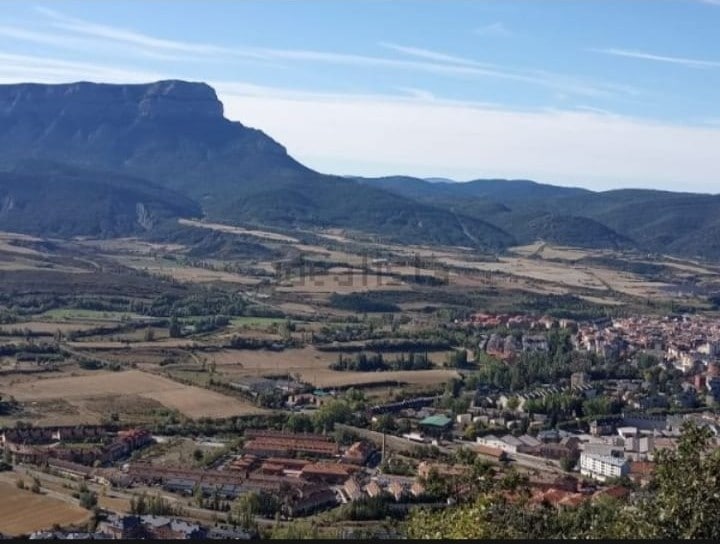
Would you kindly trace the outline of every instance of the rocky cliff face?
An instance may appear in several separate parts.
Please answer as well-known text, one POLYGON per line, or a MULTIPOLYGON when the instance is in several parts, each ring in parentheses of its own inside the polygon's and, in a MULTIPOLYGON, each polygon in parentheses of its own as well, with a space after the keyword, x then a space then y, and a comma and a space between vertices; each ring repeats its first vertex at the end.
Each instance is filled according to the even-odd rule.
POLYGON ((114 85, 83 82, 57 85, 26 84, 0 85, 0 166, 28 158, 56 161, 94 169, 111 170, 145 178, 198 197, 208 194, 227 194, 237 189, 238 184, 254 180, 261 171, 264 175, 276 168, 298 172, 308 171, 288 156, 283 147, 263 133, 224 118, 222 104, 211 87, 205 84, 172 80, 140 85, 114 85))
POLYGON ((127 122, 144 118, 163 119, 223 119, 223 108, 213 89, 204 83, 191 83, 180 81, 161 81, 156 83, 135 85, 114 85, 83 82, 57 85, 25 84, 11 85, 0 85, 0 117, 16 122, 22 119, 38 119, 51 120, 63 117, 71 118, 77 123, 84 121, 94 124, 101 122, 127 122))

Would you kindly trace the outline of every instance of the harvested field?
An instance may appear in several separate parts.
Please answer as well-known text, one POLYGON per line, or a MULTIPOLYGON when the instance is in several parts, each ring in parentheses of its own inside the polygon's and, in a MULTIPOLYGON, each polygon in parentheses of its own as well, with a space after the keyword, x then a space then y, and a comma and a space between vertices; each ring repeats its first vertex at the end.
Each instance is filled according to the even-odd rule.
POLYGON ((290 349, 279 352, 264 350, 224 350, 207 354, 208 359, 215 362, 219 371, 229 375, 255 375, 259 373, 294 372, 301 370, 316 369, 326 369, 329 364, 337 359, 337 354, 326 352, 322 352, 310 347, 300 349, 290 349))
POLYGON ((455 370, 438 369, 417 371, 358 372, 341 372, 326 369, 314 371, 310 370, 300 371, 301 379, 310 383, 317 387, 339 387, 363 384, 383 383, 390 381, 395 381, 412 385, 429 386, 441 384, 459 376, 455 370))
POLYGON ((170 261, 145 257, 136 257, 112 256, 117 260, 126 266, 139 270, 147 271, 148 273, 161 276, 169 276, 178 281, 183 282, 191 282, 200 283, 217 282, 234 283, 244 285, 254 285, 260 282, 260 279, 229 272, 219 271, 197 267, 186 266, 170 261))
POLYGON ((178 339, 170 337, 151 341, 132 342, 128 343, 121 341, 85 341, 67 342, 67 346, 73 348, 81 348, 103 350, 127 350, 142 349, 185 348, 191 347, 194 343, 190 340, 178 339))
POLYGON ((211 417, 216 418, 259 413, 263 411, 248 403, 202 388, 184 385, 163 377, 136 370, 123 372, 97 372, 85 376, 41 379, 16 385, 12 390, 16 399, 22 402, 42 401, 61 398, 72 404, 82 406, 85 401, 114 395, 137 395, 141 397, 154 400, 169 408, 177 410, 190 418, 211 417))
POLYGON ((56 524, 62 526, 82 524, 88 521, 92 515, 84 509, 45 495, 33 493, 27 490, 22 490, 6 482, 0 482, 0 533, 16 536, 50 528, 56 524))
POLYGON ((408 286, 398 279, 373 273, 366 273, 358 272, 343 274, 314 274, 310 276, 296 278, 282 284, 276 290, 280 292, 315 293, 337 293, 341 294, 354 292, 388 290, 408 290, 408 286))
POLYGON ((298 242, 298 240, 294 238, 280 234, 266 231, 256 230, 250 230, 239 227, 214 223, 208 223, 184 219, 179 219, 178 222, 183 225, 219 231, 233 234, 244 235, 248 235, 269 240, 292 243, 298 242))
POLYGON ((35 321, 23 322, 0 326, 0 330, 8 332, 15 330, 28 330, 34 333, 38 333, 55 334, 58 330, 64 333, 89 330, 100 327, 107 327, 113 323, 94 321, 74 321, 70 322, 62 321, 55 321, 50 319, 46 321, 36 320, 35 321))

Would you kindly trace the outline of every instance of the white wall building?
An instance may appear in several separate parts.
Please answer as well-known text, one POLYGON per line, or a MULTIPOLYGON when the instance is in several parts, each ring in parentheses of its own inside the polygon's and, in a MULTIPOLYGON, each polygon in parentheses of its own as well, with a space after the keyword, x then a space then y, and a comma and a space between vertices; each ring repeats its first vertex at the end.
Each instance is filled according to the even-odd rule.
POLYGON ((602 481, 613 478, 619 478, 629 473, 629 464, 626 459, 618 457, 601 455, 583 452, 580 458, 580 464, 581 474, 602 481))

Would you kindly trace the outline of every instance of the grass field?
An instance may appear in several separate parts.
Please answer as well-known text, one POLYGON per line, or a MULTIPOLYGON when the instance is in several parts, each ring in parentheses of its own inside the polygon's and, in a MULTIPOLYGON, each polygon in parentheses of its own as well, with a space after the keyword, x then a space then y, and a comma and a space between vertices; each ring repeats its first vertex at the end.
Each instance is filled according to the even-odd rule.
POLYGON ((13 385, 12 392, 17 401, 30 403, 55 399, 62 399, 71 404, 82 408, 86 402, 118 395, 123 396, 134 395, 157 402, 170 409, 174 409, 191 418, 210 417, 216 418, 261 413, 262 411, 253 405, 206 389, 181 384, 160 376, 136 370, 123 372, 96 372, 89 375, 42 379, 13 385))
POLYGON ((99 311, 82 309, 66 308, 57 308, 36 316, 40 319, 63 320, 82 320, 105 321, 119 321, 123 319, 140 319, 143 317, 135 313, 123 312, 99 311))
POLYGON ((27 490, 22 490, 6 482, 0 482, 0 532, 12 536, 17 536, 44 529, 49 529, 56 524, 62 526, 83 524, 90 519, 91 514, 86 510, 63 501, 40 494, 35 494, 27 490))
POLYGON ((266 326, 283 323, 286 318, 259 317, 249 317, 238 317, 231 319, 231 324, 234 326, 266 326))

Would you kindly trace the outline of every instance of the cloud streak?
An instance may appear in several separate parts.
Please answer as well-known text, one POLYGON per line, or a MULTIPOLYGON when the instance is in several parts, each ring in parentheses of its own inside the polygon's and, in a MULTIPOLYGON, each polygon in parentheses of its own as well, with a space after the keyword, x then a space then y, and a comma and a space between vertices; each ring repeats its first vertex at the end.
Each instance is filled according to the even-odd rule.
POLYGON ((663 55, 640 51, 615 48, 600 48, 598 49, 591 49, 591 51, 608 55, 657 62, 675 64, 693 68, 715 68, 720 67, 720 61, 714 61, 679 57, 663 55))
MULTIPOLYGON (((144 55, 175 55, 174 60, 188 60, 183 55, 197 55, 205 58, 241 61, 260 61, 269 63, 283 61, 331 64, 343 66, 402 70, 465 78, 492 78, 533 85, 566 93, 591 97, 605 97, 617 94, 636 94, 621 86, 581 80, 569 76, 534 70, 508 68, 421 48, 382 42, 381 46, 408 58, 400 58, 300 49, 286 49, 238 46, 229 47, 219 45, 170 40, 68 16, 47 8, 35 8, 39 13, 49 18, 53 27, 72 33, 71 40, 81 36, 125 46, 139 48, 144 55)), ((24 36, 29 40, 38 37, 24 36)))
POLYGON ((496 22, 479 27, 474 30, 474 33, 481 36, 490 37, 510 37, 515 34, 510 30, 501 22, 496 22))

